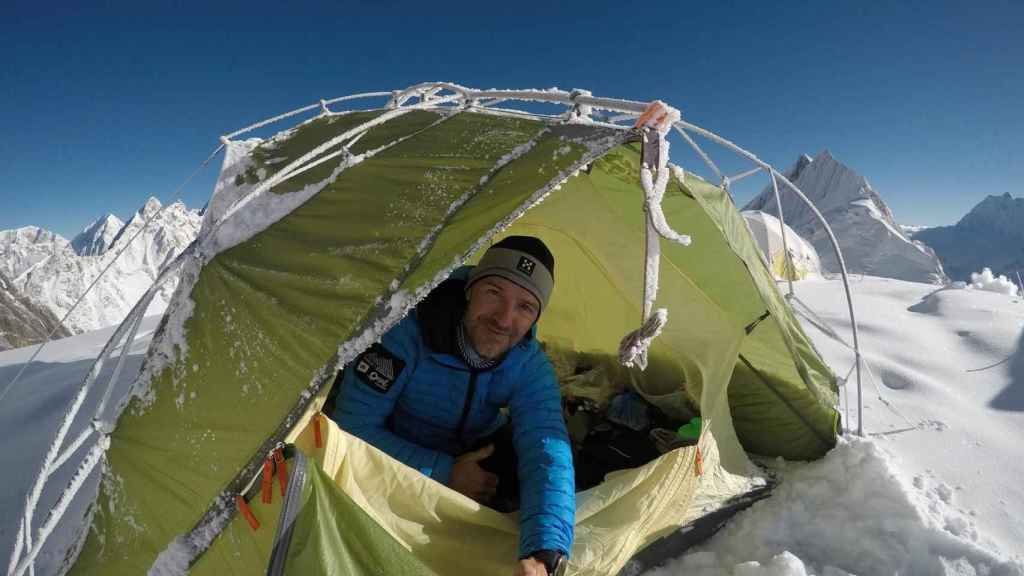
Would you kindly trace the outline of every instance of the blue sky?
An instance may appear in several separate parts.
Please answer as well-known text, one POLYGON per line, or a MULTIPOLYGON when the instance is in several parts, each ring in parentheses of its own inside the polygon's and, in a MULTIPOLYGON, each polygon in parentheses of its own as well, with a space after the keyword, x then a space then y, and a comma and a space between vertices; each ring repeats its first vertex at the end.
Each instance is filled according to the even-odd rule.
MULTIPOLYGON (((7 0, 0 15, 0 197, 0 229, 36 224, 70 237, 107 211, 125 219, 151 195, 167 203, 180 197, 191 207, 203 206, 213 187, 219 158, 177 196, 172 193, 217 144, 218 136, 263 118, 326 98, 357 92, 396 89, 425 80, 445 80, 479 88, 534 87, 587 88, 600 95, 642 100, 661 98, 681 109, 687 119, 734 141, 781 169, 801 155, 828 148, 835 157, 866 176, 903 223, 950 224, 988 194, 1023 195, 1024 93, 1024 2, 785 2, 781 7, 762 2, 537 3, 381 2, 350 3, 108 2, 44 3, 7 0)), ((763 178, 735 190, 741 204, 766 182, 763 178)), ((747 165, 726 163, 736 172, 747 165)))

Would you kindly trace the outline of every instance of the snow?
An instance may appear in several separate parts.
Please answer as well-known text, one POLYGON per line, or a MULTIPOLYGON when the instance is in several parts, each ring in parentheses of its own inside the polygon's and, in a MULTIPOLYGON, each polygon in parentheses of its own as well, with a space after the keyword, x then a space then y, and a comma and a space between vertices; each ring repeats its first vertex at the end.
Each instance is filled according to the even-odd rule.
MULTIPOLYGON (((40 307, 49 309, 73 334, 118 324, 152 284, 162 267, 191 243, 199 230, 200 216, 178 201, 163 208, 156 198, 151 198, 124 226, 118 226, 120 221, 111 216, 99 220, 86 230, 92 235, 75 237, 82 254, 70 243, 58 235, 33 227, 0 232, 0 269, 10 279, 16 291, 40 307), (100 274, 104 274, 87 294, 87 289, 100 274), (160 211, 144 231, 145 222, 160 211), (77 302, 77 308, 67 316, 77 302)), ((151 314, 164 311, 176 282, 171 278, 152 301, 151 314)))
POLYGON ((966 287, 973 289, 995 292, 1011 296, 1016 296, 1019 290, 1017 286, 1009 279, 1004 275, 995 276, 992 272, 990 268, 986 267, 979 273, 971 273, 971 283, 966 287))
POLYGON ((72 247, 79 256, 100 255, 108 249, 124 226, 126 224, 111 213, 98 219, 87 227, 71 241, 72 247))
MULTIPOLYGON (((112 327, 51 342, 47 345, 0 404, 0 461, 5 472, 5 489, 0 492, 0 516, 6 519, 0 526, 0 566, 7 567, 25 502, 60 422, 96 357, 116 329, 112 327)), ((36 574, 55 574, 64 550, 76 541, 76 533, 80 526, 73 520, 84 516, 86 502, 92 500, 98 488, 100 473, 94 469, 83 481, 80 495, 70 504, 63 523, 58 524, 50 540, 51 545, 43 549, 36 563, 36 574)), ((51 481, 43 491, 33 524, 37 530, 62 492, 83 464, 88 450, 79 450, 56 471, 51 481)), ((154 316, 144 320, 136 341, 131 345, 124 370, 116 384, 111 398, 119 400, 125 396, 142 362, 143 354, 160 317, 154 316)), ((6 387, 37 347, 33 346, 0 352, 0 386, 6 387)), ((69 440, 76 438, 88 427, 102 395, 103 386, 95 386, 68 433, 69 440)), ((105 386, 115 362, 108 362, 96 383, 105 386)), ((111 401, 103 417, 109 418, 116 413, 111 401)), ((95 435, 85 446, 96 441, 95 435)))
MULTIPOLYGON (((822 460, 810 463, 767 462, 783 479, 770 498, 737 515, 719 534, 697 549, 647 574, 819 575, 868 574, 1022 574, 1024 490, 1019 484, 1024 465, 1016 456, 1024 419, 1024 301, 985 290, 936 289, 931 285, 861 276, 852 286, 860 319, 864 355, 871 368, 864 373, 866 439, 849 436, 822 460)), ((111 328, 50 343, 0 408, 1 444, 9 489, 0 494, 0 514, 7 518, 20 518, 25 496, 59 419, 111 328)), ((846 311, 838 280, 814 279, 795 282, 797 298, 845 335, 846 311)), ((841 376, 852 366, 852 352, 804 321, 817 347, 841 376)), ((383 317, 363 335, 360 345, 369 344, 406 312, 417 295, 400 292, 390 298, 383 317)), ((37 573, 51 573, 62 548, 74 543, 74 522, 64 522, 38 560, 37 573)), ((46 490, 35 519, 42 519, 85 456, 82 450, 58 471, 57 486, 46 490)), ((157 318, 146 319, 143 337, 135 343, 117 393, 125 394, 157 318)), ((0 380, 6 382, 33 351, 27 347, 0 353, 0 380)), ((9 555, 16 533, 15 521, 0 528, 0 549, 9 555)), ((166 567, 173 567, 189 547, 171 545, 165 552, 166 567)), ((88 405, 68 436, 75 437, 88 422, 88 405)), ((84 509, 81 497, 73 503, 66 519, 80 518, 84 509)), ((91 474, 83 494, 95 493, 98 474, 91 474)), ((342 359, 352 355, 353 349, 338 350, 342 359)))
MULTIPOLYGON (((1006 295, 978 290, 937 289, 931 285, 867 276, 853 279, 852 289, 859 321, 862 350, 870 367, 863 376, 866 439, 849 435, 822 460, 806 464, 767 462, 782 478, 772 497, 735 516, 721 532, 683 557, 648 572, 647 576, 691 575, 796 576, 978 574, 1024 575, 1024 490, 1018 480, 1024 476, 1024 463, 1017 457, 1024 418, 1024 301, 1006 295)), ((811 279, 794 283, 798 310, 805 304, 848 340, 849 322, 839 280, 811 279)), ((812 325, 815 316, 805 311, 800 319, 820 352, 841 377, 853 366, 853 352, 812 325)), ((843 406, 843 417, 856 428, 856 409, 843 406)), ((840 392, 855 404, 855 382, 851 375, 848 389, 840 392)))
POLYGON ((899 224, 899 228, 905 237, 910 238, 915 234, 923 230, 934 228, 934 226, 928 225, 917 225, 899 224))
MULTIPOLYGON (((804 155, 785 173, 786 178, 797 187, 815 204, 833 231, 842 251, 847 271, 919 282, 944 283, 947 279, 938 258, 930 248, 907 238, 878 192, 873 189, 865 178, 833 157, 826 149, 811 161, 804 155)), ((784 183, 779 184, 779 193, 786 224, 811 243, 819 255, 823 269, 830 272, 840 272, 840 266, 827 233, 809 207, 784 183)), ((770 184, 742 210, 760 210, 777 216, 774 190, 770 184)))

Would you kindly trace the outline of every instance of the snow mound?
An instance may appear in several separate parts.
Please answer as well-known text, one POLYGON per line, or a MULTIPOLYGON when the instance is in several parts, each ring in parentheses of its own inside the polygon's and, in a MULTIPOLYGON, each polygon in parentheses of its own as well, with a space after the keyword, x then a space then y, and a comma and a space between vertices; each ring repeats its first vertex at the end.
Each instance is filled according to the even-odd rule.
POLYGON ((789 226, 785 225, 785 235, 786 245, 784 250, 782 239, 781 225, 779 219, 772 215, 761 211, 744 211, 742 214, 752 235, 757 243, 767 266, 777 280, 791 279, 795 280, 821 275, 821 267, 818 253, 812 245, 801 237, 789 226), (784 254, 788 249, 792 269, 784 254))
POLYGON ((854 439, 843 441, 821 461, 804 464, 774 462, 781 480, 771 498, 758 503, 732 520, 718 535, 699 550, 652 571, 647 576, 691 575, 778 576, 832 576, 898 574, 983 574, 1024 575, 1024 563, 1005 560, 973 543, 976 533, 973 521, 953 506, 954 490, 945 484, 934 484, 919 477, 908 483, 897 474, 893 459, 875 440, 854 439))
POLYGON ((966 286, 970 289, 981 290, 995 292, 1015 297, 1018 293, 1018 287, 1009 279, 1004 275, 995 276, 990 268, 984 267, 980 273, 971 273, 971 282, 966 286))

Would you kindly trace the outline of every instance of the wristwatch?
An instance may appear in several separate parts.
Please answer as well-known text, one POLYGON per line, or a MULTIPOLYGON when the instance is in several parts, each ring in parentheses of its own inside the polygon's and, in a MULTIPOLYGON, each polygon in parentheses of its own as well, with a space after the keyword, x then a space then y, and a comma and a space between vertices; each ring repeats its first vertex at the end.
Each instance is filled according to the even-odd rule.
POLYGON ((547 572, 549 576, 564 576, 567 570, 567 560, 565 555, 559 551, 555 550, 538 550, 529 555, 531 557, 545 565, 547 572))

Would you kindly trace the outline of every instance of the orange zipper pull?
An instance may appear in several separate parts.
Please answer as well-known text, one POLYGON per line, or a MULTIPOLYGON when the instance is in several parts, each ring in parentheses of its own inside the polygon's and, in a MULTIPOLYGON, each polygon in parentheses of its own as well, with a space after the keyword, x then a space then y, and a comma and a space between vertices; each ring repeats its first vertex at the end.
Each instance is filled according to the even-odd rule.
POLYGON ((275 462, 277 470, 277 474, 280 485, 281 496, 284 497, 286 493, 288 480, 288 473, 286 461, 283 456, 283 452, 281 448, 277 448, 273 453, 274 462, 275 462))
POLYGON ((268 504, 272 503, 273 464, 272 459, 268 456, 264 461, 261 482, 261 499, 263 503, 268 504))
POLYGON ((245 518, 252 529, 255 531, 259 529, 260 525, 248 504, 241 495, 235 495, 235 501, 239 510, 245 518))
POLYGON ((697 476, 701 476, 703 473, 703 461, 701 449, 700 449, 699 444, 696 448, 695 463, 695 472, 697 476))

